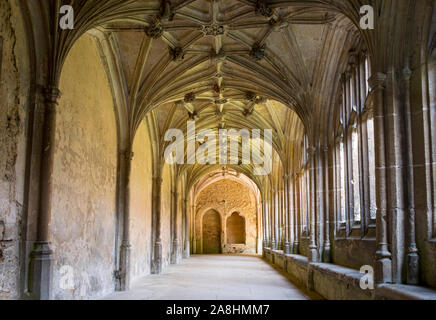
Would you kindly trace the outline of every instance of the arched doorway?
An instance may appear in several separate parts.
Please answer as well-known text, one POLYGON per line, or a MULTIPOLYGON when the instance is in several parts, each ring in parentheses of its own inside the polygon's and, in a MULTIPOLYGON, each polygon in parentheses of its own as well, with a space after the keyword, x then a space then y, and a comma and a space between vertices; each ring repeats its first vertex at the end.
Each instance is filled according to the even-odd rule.
POLYGON ((221 254, 221 221, 219 213, 214 210, 209 210, 203 217, 203 254, 221 254))

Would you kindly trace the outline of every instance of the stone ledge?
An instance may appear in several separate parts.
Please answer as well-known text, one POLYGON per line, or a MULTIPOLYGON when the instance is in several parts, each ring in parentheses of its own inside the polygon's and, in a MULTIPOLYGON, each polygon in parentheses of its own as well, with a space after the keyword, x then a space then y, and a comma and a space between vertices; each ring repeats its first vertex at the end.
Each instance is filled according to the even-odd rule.
POLYGON ((408 285, 396 284, 383 284, 377 286, 376 291, 376 299, 402 300, 436 300, 436 290, 424 287, 408 285))
POLYGON ((360 288, 360 279, 362 278, 363 274, 356 270, 336 265, 324 263, 310 263, 310 267, 312 270, 321 272, 326 275, 334 277, 340 281, 358 288, 360 288))
POLYGON ((289 254, 291 255, 285 255, 285 257, 287 261, 295 264, 306 269, 308 268, 309 262, 307 257, 299 255, 289 254))
POLYGON ((277 263, 275 256, 286 261, 285 265, 286 267, 285 271, 290 274, 301 284, 310 283, 309 278, 313 278, 314 274, 319 274, 314 279, 315 283, 313 285, 315 292, 328 299, 374 299, 395 300, 436 300, 436 290, 424 287, 396 284, 388 284, 378 285, 375 290, 362 290, 360 287, 360 280, 363 275, 357 270, 337 265, 324 263, 310 263, 307 257, 301 255, 289 254, 285 254, 280 250, 272 250, 268 247, 263 250, 272 258, 270 262, 273 264, 277 263), (340 291, 333 294, 326 286, 335 286, 340 291), (303 273, 294 271, 299 268, 304 269, 303 273), (299 267, 296 269, 290 266, 299 267))

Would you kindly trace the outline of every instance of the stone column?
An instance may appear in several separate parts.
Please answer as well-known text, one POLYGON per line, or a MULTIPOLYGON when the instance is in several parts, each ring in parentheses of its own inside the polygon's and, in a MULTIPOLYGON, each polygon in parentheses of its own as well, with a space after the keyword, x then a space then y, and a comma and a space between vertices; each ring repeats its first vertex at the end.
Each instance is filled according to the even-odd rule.
POLYGON ((276 249, 276 237, 275 226, 276 222, 275 215, 276 210, 275 203, 275 190, 273 189, 270 190, 271 195, 270 208, 271 216, 270 223, 270 227, 271 233, 270 231, 271 243, 271 249, 274 250, 276 249))
POLYGON ((189 221, 190 221, 187 208, 188 208, 188 201, 187 199, 183 199, 183 215, 185 220, 184 229, 185 236, 184 241, 183 259, 188 259, 190 256, 190 234, 189 221))
POLYGON ((299 178, 298 174, 293 176, 294 186, 294 193, 292 196, 294 200, 293 212, 294 212, 293 216, 294 220, 294 236, 293 253, 295 254, 299 254, 299 247, 300 229, 301 231, 300 224, 301 226, 300 217, 300 195, 299 197, 300 191, 300 185, 299 178))
POLYGON ((315 148, 312 148, 310 154, 310 167, 309 171, 310 183, 310 193, 311 197, 310 202, 310 232, 309 236, 310 240, 309 249, 309 262, 317 262, 317 255, 318 257, 317 250, 318 250, 316 240, 316 207, 315 202, 316 192, 315 194, 316 186, 316 181, 315 177, 316 173, 315 152, 315 148))
POLYGON ((42 128, 42 141, 39 188, 39 202, 37 226, 37 236, 30 257, 30 278, 29 289, 33 299, 44 300, 48 300, 52 298, 52 275, 53 253, 50 242, 49 231, 49 227, 51 216, 53 173, 53 167, 55 148, 56 118, 56 109, 60 96, 60 90, 54 87, 44 88, 42 94, 42 106, 44 109, 44 118, 42 128))
POLYGON ((330 231, 330 216, 329 218, 330 210, 330 204, 329 171, 330 167, 329 162, 329 149, 327 145, 323 150, 324 152, 324 165, 323 163, 324 171, 324 204, 325 202, 324 210, 325 214, 324 215, 324 237, 323 258, 323 262, 327 263, 331 263, 331 254, 330 231))
POLYGON ((375 100, 374 121, 375 151, 376 183, 376 204, 377 208, 376 227, 376 233, 375 278, 376 283, 388 283, 392 282, 392 267, 391 254, 388 246, 387 211, 386 160, 385 131, 384 116, 385 112, 384 99, 384 94, 386 79, 386 75, 382 73, 375 73, 370 79, 370 85, 374 93, 375 100))
POLYGON ((414 191, 415 187, 414 180, 414 165, 412 139, 412 117, 410 99, 410 79, 412 74, 411 69, 407 68, 403 70, 403 86, 405 117, 405 126, 407 147, 406 151, 407 171, 406 187, 408 200, 408 207, 406 213, 406 234, 407 256, 407 264, 406 268, 407 280, 407 284, 414 285, 419 284, 419 256, 416 243, 415 204, 415 198, 414 191))
POLYGON ((271 200, 269 196, 269 191, 268 193, 265 204, 266 210, 265 214, 266 220, 266 226, 267 244, 266 246, 270 248, 271 248, 272 237, 271 236, 271 213, 271 204, 270 202, 271 200))
POLYGON ((161 228, 161 195, 162 179, 160 175, 153 178, 153 208, 152 223, 154 235, 153 240, 154 238, 153 259, 152 257, 151 272, 153 274, 162 274, 162 251, 161 228))
POLYGON ((179 240, 178 219, 178 200, 179 194, 177 191, 173 190, 172 195, 172 201, 171 206, 173 224, 172 222, 173 229, 172 236, 171 264, 178 264, 180 259, 179 254, 179 240))
POLYGON ((285 231, 284 252, 286 254, 290 254, 291 252, 290 231, 290 216, 289 195, 289 182, 290 178, 289 175, 284 174, 283 178, 284 182, 284 212, 285 228, 284 233, 285 231))
POLYGON ((315 171, 316 177, 316 208, 317 226, 317 230, 316 234, 318 254, 319 260, 321 260, 324 248, 324 229, 325 207, 324 208, 325 200, 324 177, 324 151, 322 146, 317 147, 316 161, 316 167, 315 171))
POLYGON ((130 145, 128 150, 121 153, 120 156, 124 170, 123 175, 124 180, 122 186, 123 189, 121 191, 124 205, 123 210, 123 217, 122 240, 120 250, 120 256, 119 269, 116 276, 119 282, 117 290, 124 291, 129 290, 130 284, 130 254, 131 250, 130 239, 130 184, 131 166, 133 158, 133 153, 130 145))
POLYGON ((287 181, 288 189, 287 187, 287 192, 288 204, 287 202, 288 210, 288 228, 290 247, 290 252, 288 253, 294 253, 294 242, 296 234, 294 228, 295 224, 294 217, 296 213, 294 206, 294 176, 293 174, 289 176, 288 177, 287 181))
POLYGON ((267 247, 267 234, 266 215, 266 201, 264 197, 264 194, 262 194, 261 204, 262 206, 262 225, 263 243, 263 249, 267 247))
POLYGON ((281 230, 280 219, 280 204, 279 200, 280 194, 280 188, 278 184, 277 188, 278 187, 276 191, 274 197, 275 195, 275 241, 276 245, 275 248, 276 250, 280 250, 281 244, 281 235, 280 228, 281 230))

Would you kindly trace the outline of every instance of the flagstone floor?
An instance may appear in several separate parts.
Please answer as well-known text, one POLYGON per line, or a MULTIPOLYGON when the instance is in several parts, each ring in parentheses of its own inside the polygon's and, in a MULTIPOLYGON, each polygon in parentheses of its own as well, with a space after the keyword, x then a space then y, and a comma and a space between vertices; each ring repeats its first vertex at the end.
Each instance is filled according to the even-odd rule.
POLYGON ((184 260, 178 265, 172 265, 166 268, 163 274, 146 276, 133 283, 131 290, 127 292, 116 292, 104 298, 111 300, 296 300, 319 299, 314 293, 310 293, 298 287, 287 278, 286 274, 274 268, 260 257, 256 256, 209 255, 193 255, 188 259, 184 260))

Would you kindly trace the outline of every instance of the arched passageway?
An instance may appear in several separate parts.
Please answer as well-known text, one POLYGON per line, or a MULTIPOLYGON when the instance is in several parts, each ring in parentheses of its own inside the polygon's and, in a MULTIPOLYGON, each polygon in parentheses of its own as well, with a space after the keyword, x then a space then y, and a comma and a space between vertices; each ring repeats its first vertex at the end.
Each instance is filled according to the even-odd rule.
POLYGON ((117 291, 127 291, 145 276, 164 277, 166 271, 204 253, 220 253, 223 265, 257 254, 292 276, 296 282, 330 299, 433 298, 436 285, 436 203, 435 82, 435 0, 364 0, 374 14, 376 29, 361 28, 361 0, 302 1, 250 0, 120 0, 70 1, 76 15, 74 29, 59 28, 61 1, 0 1, 0 299, 95 299, 117 291), (368 270, 373 285, 362 288, 360 270, 368 270))

